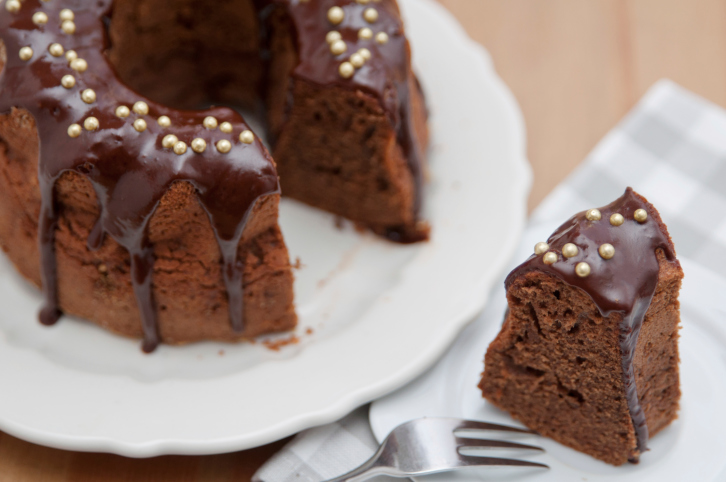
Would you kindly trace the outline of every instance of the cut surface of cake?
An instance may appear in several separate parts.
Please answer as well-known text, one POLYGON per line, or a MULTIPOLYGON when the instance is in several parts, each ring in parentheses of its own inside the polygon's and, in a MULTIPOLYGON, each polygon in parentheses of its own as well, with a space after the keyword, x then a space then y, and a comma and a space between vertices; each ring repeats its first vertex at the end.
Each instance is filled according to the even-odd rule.
POLYGON ((408 243, 426 239, 429 229, 418 218, 427 134, 422 92, 411 70, 409 48, 396 0, 361 2, 354 0, 231 0, 220 2, 189 0, 68 0, 61 3, 29 0, 6 2, 0 28, 0 245, 23 276, 43 289, 45 302, 39 318, 51 325, 64 313, 74 314, 121 335, 144 338, 144 351, 152 351, 160 342, 176 344, 204 340, 234 341, 294 328, 293 278, 288 253, 277 220, 281 189, 297 199, 348 218, 392 240, 408 243), (276 162, 239 113, 223 106, 191 111, 214 102, 242 106, 264 105, 276 162))
POLYGON ((538 243, 532 256, 509 274, 506 280, 508 309, 502 329, 486 351, 484 371, 479 386, 487 400, 531 428, 563 444, 614 465, 637 461, 647 447, 648 439, 666 427, 676 418, 680 396, 678 362, 679 293, 683 272, 675 256, 674 246, 657 210, 644 198, 628 188, 623 196, 607 206, 582 212, 569 219, 545 242, 538 243))

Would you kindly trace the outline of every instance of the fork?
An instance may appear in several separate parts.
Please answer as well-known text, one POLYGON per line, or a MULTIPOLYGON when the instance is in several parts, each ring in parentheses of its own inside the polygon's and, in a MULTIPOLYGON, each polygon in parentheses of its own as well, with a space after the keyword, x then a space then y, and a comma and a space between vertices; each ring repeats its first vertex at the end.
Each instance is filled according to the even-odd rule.
POLYGON ((537 435, 534 431, 490 423, 450 418, 433 418, 425 417, 406 422, 395 428, 382 443, 374 455, 359 467, 343 475, 323 482, 359 482, 377 475, 385 475, 395 477, 420 476, 470 467, 497 466, 510 466, 550 468, 544 464, 514 459, 467 455, 462 454, 460 450, 481 449, 507 449, 545 451, 539 447, 506 441, 460 437, 455 432, 470 432, 493 431, 537 435))

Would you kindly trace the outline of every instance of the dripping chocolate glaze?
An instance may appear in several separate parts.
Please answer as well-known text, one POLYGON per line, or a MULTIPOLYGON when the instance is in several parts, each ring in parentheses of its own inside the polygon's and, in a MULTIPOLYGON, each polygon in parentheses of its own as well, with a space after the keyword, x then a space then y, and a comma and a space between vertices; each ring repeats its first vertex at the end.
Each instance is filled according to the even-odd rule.
POLYGON ((559 260, 551 265, 544 264, 542 256, 533 255, 509 274, 505 282, 506 289, 520 276, 532 271, 540 271, 556 277, 588 294, 598 308, 603 317, 619 312, 623 315, 620 339, 624 385, 626 390, 627 402, 637 437, 639 451, 647 451, 648 431, 644 412, 639 402, 633 367, 634 354, 643 320, 654 295, 658 280, 659 267, 656 250, 662 250, 668 262, 677 263, 674 247, 657 211, 644 198, 628 188, 622 197, 600 209, 602 217, 599 221, 588 221, 584 211, 572 217, 555 231, 548 240, 549 250, 558 254, 559 260), (598 254, 598 247, 605 243, 613 244, 616 255, 607 261, 598 254), (575 265, 584 261, 591 266, 591 274, 583 279, 575 274, 575 265), (561 253, 565 243, 574 243, 578 248, 578 255, 567 260, 561 253), (609 220, 613 213, 623 214, 625 221, 621 226, 613 226, 609 220), (643 224, 634 220, 634 212, 641 208, 647 211, 647 219, 643 224))
MULTIPOLYGON (((244 146, 235 139, 248 125, 232 110, 220 108, 202 112, 181 112, 156 104, 128 89, 119 81, 103 54, 108 45, 101 19, 110 14, 112 1, 68 0, 61 5, 26 0, 19 13, 2 15, 0 31, 9 56, 0 81, 0 91, 13 93, 0 100, 0 112, 8 113, 12 107, 26 108, 35 119, 41 141, 39 171, 42 202, 39 224, 39 238, 45 303, 40 316, 42 323, 53 324, 61 314, 58 305, 54 239, 57 217, 54 195, 55 182, 66 171, 77 171, 90 180, 97 195, 102 213, 88 241, 89 249, 99 249, 106 233, 130 252, 132 280, 145 333, 144 350, 152 351, 159 341, 152 290, 153 247, 149 245, 146 228, 161 198, 174 182, 185 181, 193 184, 213 226, 222 253, 224 279, 228 293, 231 323, 237 332, 243 330, 242 279, 243 267, 237 257, 237 248, 249 212, 260 197, 279 192, 277 174, 266 150, 259 142, 244 146), (161 147, 161 138, 171 132, 189 146, 195 137, 203 138, 209 147, 201 156, 190 149, 181 156, 161 147), (48 46, 55 42, 75 51, 90 65, 85 73, 75 73, 64 58, 49 55, 48 46), (69 125, 82 122, 91 115, 99 119, 100 129, 73 139, 66 134, 69 125), (209 114, 234 125, 233 133, 225 136, 201 127, 202 119, 209 114), (130 106, 142 99, 150 106, 149 116, 133 114, 124 120, 114 116, 116 106, 130 106), (61 8, 70 8, 75 14, 76 33, 71 35, 62 34, 58 20, 61 8), (89 105, 80 100, 80 91, 91 87, 99 96, 96 102, 89 105), (225 137, 234 144, 229 154, 217 153, 214 142, 225 137), (35 52, 31 61, 21 61, 16 54, 22 46, 31 46, 35 52), (49 23, 37 27, 31 19, 36 10, 48 13, 49 23), (60 85, 62 75, 71 74, 78 80, 75 87, 67 90, 60 85), (155 121, 162 114, 170 117, 173 127, 161 129, 155 121), (145 119, 148 130, 137 133, 132 124, 137 117, 145 119)), ((307 2, 272 0, 257 0, 258 7, 273 4, 287 7, 298 35, 299 64, 292 75, 318 84, 365 90, 379 98, 406 153, 416 186, 416 211, 420 205, 422 179, 421 156, 411 117, 409 87, 413 84, 408 68, 410 53, 396 4, 388 0, 364 6, 350 0, 312 0, 307 2), (347 56, 331 56, 325 36, 332 28, 340 31, 349 46, 349 54, 364 46, 374 54, 352 79, 341 79, 337 67, 347 56), (358 40, 357 31, 364 27, 389 34, 389 42, 381 46, 373 40, 358 40), (346 19, 336 27, 327 21, 327 10, 335 4, 345 9, 346 19), (363 20, 363 10, 372 5, 380 14, 374 25, 363 20)), ((406 243, 421 240, 392 230, 388 237, 406 243)))
POLYGON ((224 281, 228 292, 230 320, 235 331, 243 330, 242 282, 243 264, 237 256, 238 247, 249 213, 259 199, 279 192, 278 178, 273 162, 259 140, 249 145, 238 142, 240 132, 248 128, 239 114, 230 109, 218 108, 202 112, 177 111, 152 102, 125 87, 115 75, 104 54, 107 44, 102 18, 110 13, 111 0, 90 2, 83 0, 43 3, 38 0, 26 0, 17 14, 5 12, 0 16, 0 32, 7 51, 7 61, 0 78, 0 113, 7 114, 14 107, 26 109, 35 119, 40 140, 39 177, 42 202, 39 223, 39 238, 43 287, 45 302, 39 317, 44 324, 54 324, 61 314, 58 303, 54 235, 58 214, 54 199, 54 185, 63 172, 74 171, 88 178, 97 194, 101 215, 89 238, 89 249, 101 247, 105 235, 111 236, 130 253, 132 282, 139 308, 144 334, 143 351, 152 351, 159 343, 157 316, 152 293, 153 251, 147 236, 148 224, 161 198, 174 182, 185 181, 193 185, 214 229, 222 256, 224 281), (183 156, 163 148, 161 143, 164 136, 172 133, 189 146, 194 138, 200 137, 208 143, 204 154, 196 154, 190 147, 183 156), (73 71, 65 57, 52 57, 47 48, 55 41, 87 61, 89 67, 83 74, 73 71), (70 138, 66 131, 71 124, 81 124, 89 115, 99 119, 100 128, 92 132, 84 130, 78 138, 70 138), (201 123, 207 114, 232 123, 234 127, 232 134, 206 130, 201 123), (115 116, 115 109, 120 105, 131 107, 139 99, 148 103, 149 115, 132 114, 124 119, 115 116), (75 14, 76 31, 74 35, 63 34, 60 28, 59 15, 61 8, 70 8, 75 14), (228 154, 220 154, 213 145, 220 139, 227 139, 234 145, 228 154), (89 105, 83 102, 80 93, 88 87, 97 92, 97 101, 89 105), (39 27, 32 23, 32 14, 38 11, 46 12, 49 22, 39 27), (75 88, 65 89, 59 81, 65 74, 73 75, 77 80, 75 88), (29 61, 21 61, 17 52, 28 45, 35 52, 29 61), (171 118, 172 127, 161 129, 156 120, 161 114, 171 118), (142 133, 132 128, 136 118, 144 118, 148 127, 142 133))
MULTIPOLYGON (((333 85, 349 89, 359 89, 378 98, 397 134, 398 141, 404 152, 414 181, 415 195, 415 214, 419 214, 422 196, 424 155, 421 151, 414 127, 410 96, 410 88, 421 89, 409 67, 411 56, 410 47, 405 35, 403 24, 397 4, 391 0, 384 0, 362 4, 352 0, 257 0, 260 2, 286 6, 296 33, 299 62, 293 73, 293 77, 324 86, 333 85), (361 48, 366 48, 372 52, 371 58, 349 79, 341 78, 338 66, 361 48), (325 36, 332 30, 338 31, 347 45, 347 51, 340 55, 332 55, 325 36), (334 25, 327 18, 329 9, 335 6, 341 7, 346 15, 340 24, 334 25), (370 24, 363 16, 366 8, 374 8, 378 13, 378 19, 370 24), (360 39, 358 35, 359 30, 366 27, 373 31, 374 39, 360 39), (389 38, 387 44, 376 43, 375 34, 385 32, 389 38)), ((408 243, 426 239, 427 235, 407 232, 393 228, 386 235, 393 241, 408 243)))

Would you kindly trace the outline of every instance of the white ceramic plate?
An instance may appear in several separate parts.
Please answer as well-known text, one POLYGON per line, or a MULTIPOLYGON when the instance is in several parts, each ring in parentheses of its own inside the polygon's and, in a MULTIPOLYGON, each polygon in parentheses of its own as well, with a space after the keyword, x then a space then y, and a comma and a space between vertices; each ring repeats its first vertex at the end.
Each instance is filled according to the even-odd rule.
MULTIPOLYGON (((614 467, 563 446, 549 439, 528 437, 520 441, 545 447, 547 454, 528 454, 495 452, 491 454, 542 462, 552 467, 549 471, 525 469, 473 469, 469 471, 417 478, 423 482, 452 481, 463 482, 527 480, 533 482, 629 481, 638 482, 680 482, 684 481, 719 482, 726 480, 726 413, 723 409, 726 397, 726 311, 721 303, 726 287, 724 279, 687 260, 680 259, 686 275, 680 297, 682 324, 680 344, 682 401, 678 420, 649 441, 651 450, 642 455, 639 464, 614 467)), ((500 330, 506 305, 503 282, 492 292, 492 300, 479 318, 464 330, 448 352, 433 369, 402 389, 374 403, 370 412, 371 425, 377 438, 381 440, 398 424, 422 416, 449 416, 518 425, 510 416, 486 403, 477 387, 487 346, 500 330)), ((526 259, 536 241, 546 238, 557 226, 528 230, 516 260, 526 259)))
POLYGON ((514 98, 496 75, 486 53, 467 38, 449 14, 431 0, 403 0, 402 4, 415 54, 415 63, 431 107, 431 181, 426 194, 425 214, 434 228, 431 242, 414 246, 398 246, 348 228, 335 229, 333 216, 283 199, 280 220, 292 257, 302 260, 295 287, 300 320, 299 343, 274 352, 258 344, 233 345, 206 343, 176 348, 163 346, 150 356, 142 355, 138 342, 117 337, 80 320, 64 319, 52 329, 40 326, 36 320, 40 294, 21 280, 5 257, 0 258, 0 429, 33 442, 66 449, 111 452, 138 457, 166 454, 206 454, 244 449, 274 441, 311 426, 331 422, 357 407, 404 385, 429 367, 484 305, 493 281, 498 279, 522 232, 531 174, 526 160, 523 122, 514 98))

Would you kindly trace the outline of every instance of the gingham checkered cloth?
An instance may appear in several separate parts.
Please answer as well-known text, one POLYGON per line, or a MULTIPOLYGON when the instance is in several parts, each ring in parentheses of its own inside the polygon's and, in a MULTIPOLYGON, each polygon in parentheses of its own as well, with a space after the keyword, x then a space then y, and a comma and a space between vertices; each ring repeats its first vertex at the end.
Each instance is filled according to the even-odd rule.
MULTIPOLYGON (((576 212, 604 205, 621 196, 627 186, 631 186, 656 206, 668 227, 679 256, 689 258, 715 271, 726 272, 726 136, 726 111, 667 80, 662 80, 653 86, 626 118, 601 141, 583 163, 540 204, 531 217, 531 225, 560 223, 576 212)), ((302 432, 261 468, 252 480, 256 482, 316 482, 339 475, 358 466, 373 454, 377 446, 367 420, 367 408, 356 411, 341 421, 302 432)), ((375 478, 379 481, 395 479, 375 478)))
POLYGON ((726 145, 726 111, 667 80, 662 80, 653 86, 632 112, 599 143, 582 165, 548 196, 532 215, 531 223, 563 221, 576 212, 606 204, 622 195, 625 187, 631 186, 656 206, 668 228, 679 256, 689 258, 715 271, 726 272, 726 145))

